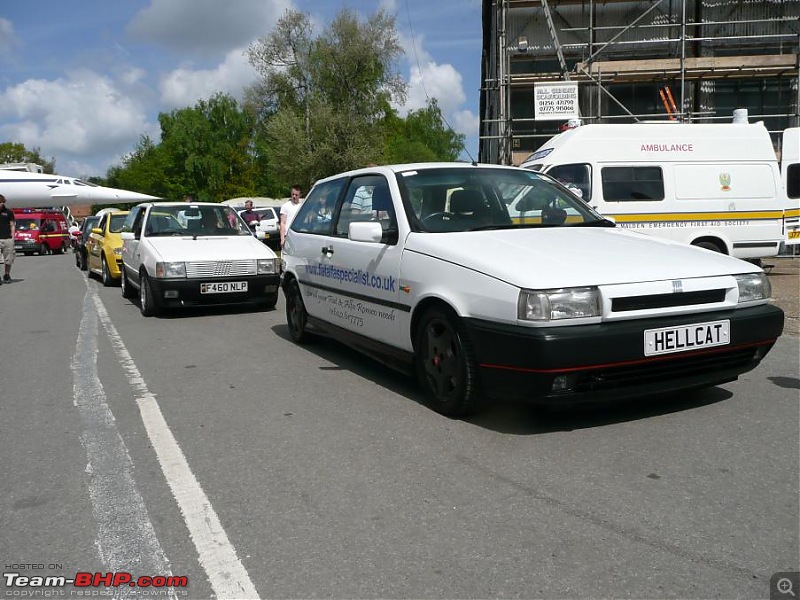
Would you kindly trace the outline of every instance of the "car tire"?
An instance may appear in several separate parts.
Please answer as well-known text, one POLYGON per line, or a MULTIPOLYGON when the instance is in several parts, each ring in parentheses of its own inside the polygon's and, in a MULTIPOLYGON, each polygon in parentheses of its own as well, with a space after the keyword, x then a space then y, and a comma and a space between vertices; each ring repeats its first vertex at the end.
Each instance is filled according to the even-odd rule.
POLYGON ((267 294, 264 299, 263 304, 265 310, 274 310, 276 306, 278 301, 279 291, 276 290, 275 292, 267 294))
POLYGON ((80 264, 80 268, 83 272, 88 270, 88 266, 87 257, 85 253, 80 251, 79 256, 80 264))
POLYGON ((44 243, 42 243, 39 247, 39 253, 41 256, 49 254, 49 250, 48 246, 44 243))
POLYGON ((102 283, 105 287, 109 287, 113 285, 113 280, 110 274, 105 256, 101 256, 101 277, 102 283))
POLYGON ((142 273, 140 280, 139 298, 140 304, 140 311, 143 316, 148 317, 157 315, 160 311, 160 307, 155 296, 150 280, 146 273, 142 273))
POLYGON ((480 407, 481 401, 477 381, 477 369, 475 365, 474 354, 465 329, 457 315, 443 308, 436 307, 427 310, 422 317, 415 333, 414 356, 416 374, 428 400, 430 407, 441 414, 454 418, 465 416, 474 412, 480 407))
POLYGON ((132 288, 126 273, 124 264, 121 269, 120 285, 121 293, 122 297, 126 299, 130 299, 135 296, 135 292, 132 288))
POLYGON ((299 285, 294 278, 287 284, 286 295, 286 318, 290 336, 293 341, 298 344, 302 344, 308 341, 309 337, 307 329, 308 315, 303 302, 299 285))

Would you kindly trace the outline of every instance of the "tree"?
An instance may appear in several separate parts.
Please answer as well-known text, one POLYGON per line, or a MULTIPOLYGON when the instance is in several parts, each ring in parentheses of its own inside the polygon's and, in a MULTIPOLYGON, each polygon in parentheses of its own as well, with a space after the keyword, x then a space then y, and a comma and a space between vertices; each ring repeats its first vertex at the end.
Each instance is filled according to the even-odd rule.
POLYGON ((444 119, 436 99, 430 99, 425 108, 410 112, 404 120, 395 116, 388 117, 385 125, 387 130, 384 160, 389 163, 421 162, 430 161, 456 161, 464 148, 465 135, 457 133, 444 123, 444 119))
POLYGON ((261 81, 249 90, 253 105, 263 107, 260 132, 269 151, 269 163, 277 178, 286 186, 296 182, 309 187, 319 177, 380 161, 383 144, 381 123, 391 111, 390 102, 402 102, 405 97, 405 85, 396 70, 395 62, 402 52, 394 25, 394 19, 381 10, 362 23, 353 11, 343 9, 319 37, 313 39, 309 16, 295 11, 287 11, 270 34, 248 48, 248 58, 261 77, 261 81))
POLYGON ((22 143, 8 142, 4 142, 0 144, 0 163, 13 163, 17 162, 26 163, 34 163, 42 166, 45 173, 55 173, 55 158, 47 159, 42 156, 39 148, 27 149, 22 143))
POLYGON ((148 136, 142 135, 135 149, 123 158, 122 165, 110 167, 107 173, 108 185, 119 188, 145 192, 159 197, 169 198, 162 151, 148 136))

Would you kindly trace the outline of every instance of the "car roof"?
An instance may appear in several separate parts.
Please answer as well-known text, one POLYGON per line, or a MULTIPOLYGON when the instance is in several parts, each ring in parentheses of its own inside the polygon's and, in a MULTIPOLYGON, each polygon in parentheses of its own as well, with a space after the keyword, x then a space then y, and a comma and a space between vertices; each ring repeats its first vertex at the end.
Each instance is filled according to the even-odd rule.
POLYGON ((166 202, 151 202, 141 203, 139 206, 168 207, 194 207, 205 206, 225 208, 231 208, 230 206, 219 203, 209 202, 196 202, 168 201, 166 202))
POLYGON ((365 174, 378 174, 389 175, 407 171, 419 171, 438 168, 491 169, 505 169, 518 170, 518 167, 474 162, 427 162, 425 163, 409 163, 382 165, 362 168, 336 174, 323 179, 318 180, 316 183, 347 176, 347 177, 365 174))

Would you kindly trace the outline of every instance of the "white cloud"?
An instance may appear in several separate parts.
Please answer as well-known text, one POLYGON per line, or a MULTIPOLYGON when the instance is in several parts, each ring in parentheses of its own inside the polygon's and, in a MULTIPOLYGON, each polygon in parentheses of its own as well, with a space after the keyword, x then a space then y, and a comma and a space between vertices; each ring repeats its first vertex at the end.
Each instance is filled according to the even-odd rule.
POLYGON ((451 124, 455 130, 470 137, 478 134, 480 121, 479 116, 468 110, 462 110, 454 113, 451 124))
POLYGON ((147 76, 147 73, 144 69, 132 67, 124 70, 120 76, 120 80, 127 86, 133 86, 144 81, 147 76))
POLYGON ((421 65, 421 70, 415 65, 411 69, 408 98, 404 106, 405 110, 415 110, 425 106, 428 98, 436 98, 441 109, 447 115, 451 114, 465 103, 466 97, 463 88, 463 82, 461 74, 450 64, 440 65, 434 62, 421 65))
POLYGON ((435 98, 447 122, 456 132, 464 134, 467 138, 467 146, 472 146, 472 140, 479 132, 479 117, 470 111, 462 108, 467 101, 461 73, 450 63, 438 64, 424 47, 425 37, 420 35, 413 37, 400 33, 400 42, 405 51, 405 57, 408 63, 409 73, 407 78, 408 92, 406 101, 402 106, 396 107, 402 115, 425 107, 429 98, 435 98))
POLYGON ((257 74, 248 62, 243 50, 239 49, 230 52, 226 55, 225 60, 214 69, 202 70, 193 70, 188 67, 182 67, 173 71, 164 77, 159 85, 163 102, 168 105, 178 107, 194 105, 198 99, 207 99, 217 92, 228 93, 240 100, 244 88, 255 81, 257 74))
POLYGON ((0 53, 5 54, 9 52, 16 41, 16 38, 12 22, 4 18, 0 18, 0 53))
POLYGON ((179 52, 209 57, 247 44, 252 40, 267 33, 292 4, 292 0, 239 0, 229 3, 223 3, 218 0, 151 0, 150 5, 135 16, 127 28, 127 33, 136 40, 155 43, 179 52))
MULTIPOLYGON (((49 81, 32 79, 6 89, 0 97, 0 113, 7 116, 0 131, 5 138, 15 140, 30 148, 40 148, 44 156, 57 156, 57 168, 63 172, 64 163, 88 168, 96 157, 101 156, 107 161, 110 156, 118 157, 132 149, 142 133, 154 134, 155 128, 148 123, 144 109, 134 96, 128 93, 126 85, 90 71, 83 70, 69 73, 67 77, 49 81)), ((95 165, 90 173, 84 170, 81 174, 101 174, 109 164, 95 165)))

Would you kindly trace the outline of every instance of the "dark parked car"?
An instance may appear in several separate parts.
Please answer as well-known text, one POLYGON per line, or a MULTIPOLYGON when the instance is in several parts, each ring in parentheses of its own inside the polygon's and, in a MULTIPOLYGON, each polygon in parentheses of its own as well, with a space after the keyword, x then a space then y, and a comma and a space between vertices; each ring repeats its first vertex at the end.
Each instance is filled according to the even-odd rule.
POLYGON ((80 229, 76 242, 73 246, 73 252, 75 256, 76 266, 82 270, 87 270, 87 256, 86 243, 90 235, 92 228, 98 226, 101 216, 87 216, 82 223, 80 229))

